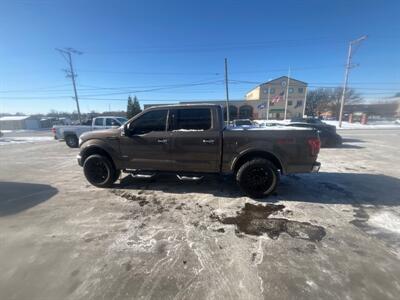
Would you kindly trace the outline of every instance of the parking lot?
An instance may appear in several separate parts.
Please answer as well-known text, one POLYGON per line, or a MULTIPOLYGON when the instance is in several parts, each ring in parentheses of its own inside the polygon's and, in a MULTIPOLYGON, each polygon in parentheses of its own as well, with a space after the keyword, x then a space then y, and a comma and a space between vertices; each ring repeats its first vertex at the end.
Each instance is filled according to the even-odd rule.
MULTIPOLYGON (((43 138, 50 133, 39 133, 40 138, 12 144, 13 133, 5 134, 8 141, 0 145, 0 299, 129 299, 133 298, 258 299, 336 299, 340 298, 367 299, 398 299, 400 290, 400 130, 376 130, 343 130, 344 145, 340 148, 321 149, 319 161, 323 164, 319 173, 283 177, 275 195, 258 202, 243 196, 232 179, 207 177, 200 182, 181 182, 170 176, 163 176, 154 180, 123 178, 111 189, 98 189, 88 184, 76 162, 77 149, 70 149, 63 143, 43 138), (262 230, 253 230, 257 223, 262 230)), ((18 134, 16 140, 22 140, 25 134, 18 134)))

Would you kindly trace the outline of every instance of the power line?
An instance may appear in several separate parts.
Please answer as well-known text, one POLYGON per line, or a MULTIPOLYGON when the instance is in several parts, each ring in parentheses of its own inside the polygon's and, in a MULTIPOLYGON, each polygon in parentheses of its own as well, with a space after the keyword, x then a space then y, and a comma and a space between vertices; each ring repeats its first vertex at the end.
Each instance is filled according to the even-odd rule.
POLYGON ((149 75, 151 76, 156 75, 205 75, 213 75, 218 76, 222 74, 218 72, 147 72, 127 71, 122 71, 102 70, 91 70, 79 69, 80 72, 89 73, 97 73, 118 74, 128 74, 149 75))
POLYGON ((180 84, 162 87, 146 89, 142 90, 129 90, 122 92, 118 92, 99 94, 86 95, 82 95, 83 97, 87 97, 94 96, 92 97, 107 96, 116 95, 127 94, 132 93, 130 94, 140 93, 151 92, 163 90, 168 89, 182 88, 187 87, 196 86, 218 84, 222 84, 223 82, 222 80, 218 80, 216 81, 204 82, 196 83, 184 84, 180 84))
POLYGON ((230 50, 245 49, 249 49, 279 47, 293 47, 310 46, 314 47, 317 45, 315 41, 333 43, 346 43, 345 39, 333 37, 317 37, 315 38, 310 38, 278 40, 255 42, 237 43, 213 44, 202 44, 182 45, 178 47, 174 46, 148 46, 142 47, 138 46, 133 49, 114 50, 94 51, 88 49, 84 52, 92 54, 127 54, 150 53, 173 53, 182 52, 186 53, 191 52, 201 52, 230 50))

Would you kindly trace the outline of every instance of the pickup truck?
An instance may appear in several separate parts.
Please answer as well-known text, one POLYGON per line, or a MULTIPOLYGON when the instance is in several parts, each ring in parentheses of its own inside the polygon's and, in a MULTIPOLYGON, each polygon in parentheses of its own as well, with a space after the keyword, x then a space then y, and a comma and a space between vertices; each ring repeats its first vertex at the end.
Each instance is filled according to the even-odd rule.
POLYGON ((316 161, 320 146, 318 131, 307 128, 294 128, 283 126, 267 128, 256 128, 228 127, 224 125, 222 106, 211 104, 186 104, 151 107, 131 119, 119 128, 105 131, 87 132, 79 138, 80 152, 77 158, 87 180, 96 187, 111 187, 123 171, 137 177, 148 174, 154 175, 161 172, 175 173, 180 179, 197 179, 206 174, 234 175, 239 186, 251 198, 260 198, 272 193, 278 184, 281 174, 317 172, 321 165, 316 161))
POLYGON ((69 147, 73 148, 77 148, 79 145, 79 139, 80 135, 88 131, 106 129, 113 128, 117 128, 124 124, 128 119, 121 117, 107 116, 97 117, 93 119, 91 125, 78 125, 74 126, 70 125, 64 126, 56 125, 52 127, 52 131, 56 140, 64 140, 69 147))

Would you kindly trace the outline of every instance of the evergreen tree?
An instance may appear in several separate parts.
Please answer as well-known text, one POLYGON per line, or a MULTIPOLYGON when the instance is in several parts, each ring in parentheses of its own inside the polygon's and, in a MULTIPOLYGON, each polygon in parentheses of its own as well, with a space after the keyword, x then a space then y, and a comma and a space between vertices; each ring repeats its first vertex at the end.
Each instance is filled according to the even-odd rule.
POLYGON ((140 104, 136 96, 135 95, 133 101, 130 95, 128 98, 127 111, 127 118, 129 119, 136 115, 142 111, 140 107, 140 104))
POLYGON ((140 108, 140 104, 136 96, 134 96, 133 105, 133 110, 132 108, 133 114, 134 115, 135 115, 141 112, 143 110, 140 108))
POLYGON ((133 117, 134 116, 133 109, 133 102, 131 96, 128 97, 127 110, 127 118, 129 119, 133 117))

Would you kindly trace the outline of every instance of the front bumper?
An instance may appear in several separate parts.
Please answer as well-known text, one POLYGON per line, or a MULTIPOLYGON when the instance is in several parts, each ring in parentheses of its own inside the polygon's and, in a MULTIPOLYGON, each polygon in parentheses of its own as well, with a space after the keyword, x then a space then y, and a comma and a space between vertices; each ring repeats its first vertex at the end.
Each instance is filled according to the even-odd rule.
POLYGON ((321 163, 319 162, 315 162, 312 167, 312 168, 311 172, 314 173, 315 173, 319 172, 321 165, 321 163))
POLYGON ((80 154, 78 154, 76 158, 77 158, 78 163, 82 168, 83 165, 82 158, 80 154))

